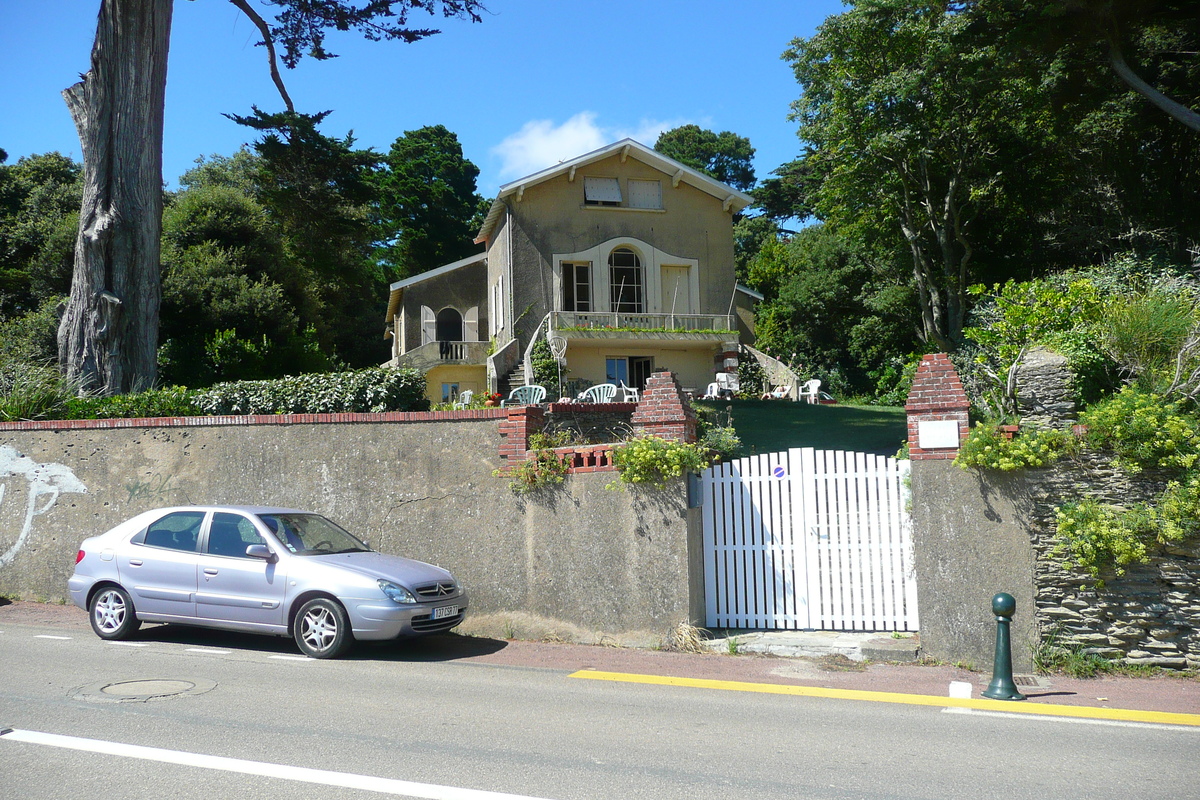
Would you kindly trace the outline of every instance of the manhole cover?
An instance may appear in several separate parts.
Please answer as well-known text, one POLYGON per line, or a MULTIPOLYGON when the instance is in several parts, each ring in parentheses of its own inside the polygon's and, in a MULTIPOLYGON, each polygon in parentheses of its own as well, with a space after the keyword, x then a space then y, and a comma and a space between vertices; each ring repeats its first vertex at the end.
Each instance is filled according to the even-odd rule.
POLYGON ((69 694, 72 698, 95 702, 145 702, 176 697, 202 694, 216 687, 215 682, 202 679, 141 679, 122 681, 104 681, 75 689, 69 694))
POLYGON ((1051 688, 1048 681, 1038 676, 1026 675, 1014 675, 1013 678, 1014 685, 1037 688, 1051 688))

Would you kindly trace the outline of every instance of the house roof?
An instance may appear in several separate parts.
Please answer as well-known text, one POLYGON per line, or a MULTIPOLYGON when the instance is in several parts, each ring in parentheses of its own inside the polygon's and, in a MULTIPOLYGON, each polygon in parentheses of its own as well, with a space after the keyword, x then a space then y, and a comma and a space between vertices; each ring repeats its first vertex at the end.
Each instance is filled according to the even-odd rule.
POLYGON ((399 309, 405 288, 454 271, 467 266, 486 261, 486 252, 476 254, 391 284, 388 308, 384 325, 389 327, 399 309))
POLYGON ((632 139, 627 138, 501 186, 479 233, 474 241, 478 243, 484 242, 497 224, 504 210, 506 198, 515 195, 519 198, 527 188, 565 174, 573 177, 578 168, 603 160, 619 153, 623 158, 632 157, 670 176, 674 185, 684 182, 715 197, 728 205, 733 214, 753 203, 753 198, 746 194, 660 153, 632 139))
POLYGON ((765 299, 764 295, 739 283, 735 284, 735 290, 743 293, 761 302, 765 299))

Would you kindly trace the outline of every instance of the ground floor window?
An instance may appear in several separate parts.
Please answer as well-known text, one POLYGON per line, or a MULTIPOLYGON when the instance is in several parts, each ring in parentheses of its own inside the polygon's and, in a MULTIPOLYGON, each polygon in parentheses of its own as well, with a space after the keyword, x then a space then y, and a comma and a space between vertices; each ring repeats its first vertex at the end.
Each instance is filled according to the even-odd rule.
POLYGON ((441 385, 441 403, 451 403, 457 400, 459 393, 459 382, 443 382, 441 385))
POLYGON ((606 382, 617 384, 622 383, 632 388, 644 389, 645 385, 653 370, 653 358, 644 356, 612 356, 606 358, 606 382))

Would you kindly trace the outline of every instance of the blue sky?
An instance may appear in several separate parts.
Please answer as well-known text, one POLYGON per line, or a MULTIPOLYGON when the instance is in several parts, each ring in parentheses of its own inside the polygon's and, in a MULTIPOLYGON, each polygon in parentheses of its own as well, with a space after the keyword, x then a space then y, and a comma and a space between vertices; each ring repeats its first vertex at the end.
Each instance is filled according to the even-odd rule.
MULTIPOLYGON (((491 197, 501 184, 629 135, 651 147, 659 132, 687 122, 748 137, 756 150, 755 168, 759 179, 800 152, 795 124, 787 120, 789 105, 800 93, 789 66, 779 58, 793 37, 810 36, 825 17, 843 11, 841 0, 514 0, 489 0, 482 24, 433 19, 444 33, 414 44, 367 42, 349 34, 329 38, 327 48, 342 57, 326 62, 306 61, 283 75, 298 111, 333 111, 321 129, 329 136, 353 132, 359 146, 385 151, 403 131, 440 123, 458 135, 467 158, 480 167, 479 190, 491 197)), ((235 7, 224 0, 176 0, 167 92, 163 174, 169 186, 201 155, 232 153, 255 133, 228 120, 221 113, 247 114, 254 103, 268 112, 282 109, 254 29, 235 7)), ((13 164, 20 156, 57 150, 80 160, 79 142, 60 93, 87 69, 99 0, 0 0, 0 144, 13 164)), ((418 14, 410 22, 427 27, 428 18, 418 14)))

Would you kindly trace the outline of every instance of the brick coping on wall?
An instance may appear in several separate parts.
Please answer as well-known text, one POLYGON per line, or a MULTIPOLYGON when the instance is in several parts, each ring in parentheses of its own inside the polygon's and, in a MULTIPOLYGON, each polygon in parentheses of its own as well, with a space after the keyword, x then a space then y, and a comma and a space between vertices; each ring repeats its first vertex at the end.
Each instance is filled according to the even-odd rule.
POLYGON ((242 426, 265 425, 384 423, 417 423, 422 422, 506 419, 510 408, 494 408, 415 412, 344 413, 310 414, 246 415, 68 420, 46 420, 11 422, 0 422, 0 431, 45 431, 150 428, 242 426))

